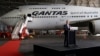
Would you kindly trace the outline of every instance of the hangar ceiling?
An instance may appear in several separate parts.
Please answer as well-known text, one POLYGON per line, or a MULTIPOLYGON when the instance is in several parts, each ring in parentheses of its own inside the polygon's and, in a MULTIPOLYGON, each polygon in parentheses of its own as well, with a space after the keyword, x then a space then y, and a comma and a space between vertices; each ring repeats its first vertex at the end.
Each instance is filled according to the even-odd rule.
POLYGON ((100 7, 100 0, 0 0, 0 15, 7 12, 8 11, 13 9, 17 7, 17 6, 24 5, 31 5, 44 4, 67 4, 72 5, 83 6, 96 7, 100 7))
POLYGON ((32 5, 37 4, 49 4, 60 3, 64 3, 66 1, 62 0, 0 0, 0 8, 10 8, 10 9, 17 6, 21 5, 30 4, 34 4, 32 5))
POLYGON ((32 4, 30 5, 43 4, 58 4, 56 3, 61 4, 67 4, 65 3, 71 0, 0 0, 0 15, 4 13, 5 12, 6 14, 6 12, 15 8, 18 6, 23 5, 29 5, 32 4))

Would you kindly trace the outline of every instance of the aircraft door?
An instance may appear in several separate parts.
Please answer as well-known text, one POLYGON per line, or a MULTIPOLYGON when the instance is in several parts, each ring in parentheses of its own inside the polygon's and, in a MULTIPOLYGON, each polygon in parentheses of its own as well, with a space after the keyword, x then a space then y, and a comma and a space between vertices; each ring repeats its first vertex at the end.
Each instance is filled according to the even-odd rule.
POLYGON ((32 22, 32 15, 31 14, 27 14, 28 20, 28 22, 32 22))

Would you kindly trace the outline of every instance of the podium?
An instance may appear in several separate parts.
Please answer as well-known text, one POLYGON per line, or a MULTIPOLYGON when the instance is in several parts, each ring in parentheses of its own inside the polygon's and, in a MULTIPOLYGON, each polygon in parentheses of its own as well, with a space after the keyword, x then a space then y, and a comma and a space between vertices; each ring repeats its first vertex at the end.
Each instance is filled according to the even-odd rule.
POLYGON ((78 27, 70 27, 70 30, 68 30, 68 36, 66 42, 63 44, 68 46, 65 47, 75 47, 76 45, 76 30, 78 30, 78 27))

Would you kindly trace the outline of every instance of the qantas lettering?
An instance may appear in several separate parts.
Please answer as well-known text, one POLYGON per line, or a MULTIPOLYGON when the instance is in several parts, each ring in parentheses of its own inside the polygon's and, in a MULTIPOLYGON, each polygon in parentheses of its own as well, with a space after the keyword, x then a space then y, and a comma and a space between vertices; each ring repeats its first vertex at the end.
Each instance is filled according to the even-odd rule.
POLYGON ((35 11, 31 14, 36 16, 39 15, 67 15, 69 13, 66 11, 39 11, 41 12, 37 11, 35 11))

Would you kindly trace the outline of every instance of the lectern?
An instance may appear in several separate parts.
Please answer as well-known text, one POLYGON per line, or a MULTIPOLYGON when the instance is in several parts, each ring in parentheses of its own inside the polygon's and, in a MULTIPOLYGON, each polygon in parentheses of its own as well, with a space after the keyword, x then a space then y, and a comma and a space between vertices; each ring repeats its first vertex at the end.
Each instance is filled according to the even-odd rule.
POLYGON ((75 47, 76 45, 76 30, 78 30, 78 27, 70 27, 70 30, 68 32, 68 40, 65 41, 67 41, 66 45, 67 43, 68 47, 75 47))

